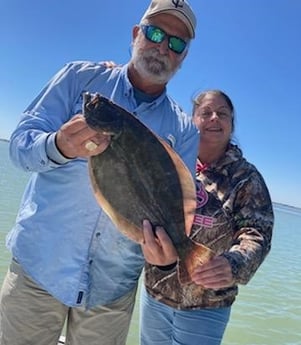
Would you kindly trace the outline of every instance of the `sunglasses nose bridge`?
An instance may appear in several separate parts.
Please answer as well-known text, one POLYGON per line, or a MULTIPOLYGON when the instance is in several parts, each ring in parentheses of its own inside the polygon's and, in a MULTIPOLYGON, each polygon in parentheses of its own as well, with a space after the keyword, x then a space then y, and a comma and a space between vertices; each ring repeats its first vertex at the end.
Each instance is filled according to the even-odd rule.
POLYGON ((158 43, 160 50, 160 52, 164 53, 168 52, 170 48, 169 45, 170 47, 169 41, 169 37, 166 35, 165 35, 160 43, 158 43))

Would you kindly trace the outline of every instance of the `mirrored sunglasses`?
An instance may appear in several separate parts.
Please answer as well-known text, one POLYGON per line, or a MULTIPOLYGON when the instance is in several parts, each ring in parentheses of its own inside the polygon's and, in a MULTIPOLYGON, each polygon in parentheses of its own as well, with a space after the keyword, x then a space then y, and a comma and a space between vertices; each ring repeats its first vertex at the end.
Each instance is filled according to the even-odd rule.
POLYGON ((164 31, 158 27, 151 25, 140 25, 141 29, 145 36, 148 40, 154 43, 159 43, 163 42, 167 37, 168 41, 168 46, 170 50, 177 54, 182 54, 187 46, 187 42, 186 42, 182 39, 176 36, 167 35, 165 31, 164 31))

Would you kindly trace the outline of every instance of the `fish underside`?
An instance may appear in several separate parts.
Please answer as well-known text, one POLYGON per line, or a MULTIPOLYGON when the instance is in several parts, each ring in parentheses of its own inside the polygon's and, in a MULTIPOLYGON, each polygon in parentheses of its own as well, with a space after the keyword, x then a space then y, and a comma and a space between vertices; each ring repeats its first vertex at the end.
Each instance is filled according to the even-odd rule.
POLYGON ((162 226, 170 237, 178 253, 178 279, 183 284, 191 283, 191 275, 195 267, 209 260, 214 254, 210 249, 191 240, 189 236, 195 213, 196 201, 195 183, 188 169, 174 150, 133 115, 106 98, 98 94, 93 95, 86 93, 84 97, 83 109, 87 124, 96 131, 111 133, 111 143, 103 153, 89 158, 89 172, 95 196, 99 204, 108 215, 119 230, 135 242, 143 243, 142 221, 148 219, 153 227, 162 226))

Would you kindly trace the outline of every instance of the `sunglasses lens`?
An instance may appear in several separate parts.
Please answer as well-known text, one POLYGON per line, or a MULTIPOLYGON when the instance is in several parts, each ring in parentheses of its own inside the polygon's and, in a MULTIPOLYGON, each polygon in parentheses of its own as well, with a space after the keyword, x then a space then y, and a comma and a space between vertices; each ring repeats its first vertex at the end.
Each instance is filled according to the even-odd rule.
POLYGON ((141 25, 142 30, 146 38, 150 41, 154 43, 159 43, 163 42, 166 37, 168 38, 168 46, 170 50, 177 54, 181 54, 185 50, 187 43, 182 39, 178 37, 174 36, 170 36, 166 34, 163 30, 155 26, 149 25, 141 25))
POLYGON ((183 40, 177 37, 171 36, 173 37, 169 37, 169 48, 176 53, 179 54, 183 53, 186 47, 186 42, 183 40))
POLYGON ((165 32, 164 32, 159 28, 152 26, 148 26, 146 29, 146 38, 155 43, 160 43, 164 40, 165 36, 165 32))

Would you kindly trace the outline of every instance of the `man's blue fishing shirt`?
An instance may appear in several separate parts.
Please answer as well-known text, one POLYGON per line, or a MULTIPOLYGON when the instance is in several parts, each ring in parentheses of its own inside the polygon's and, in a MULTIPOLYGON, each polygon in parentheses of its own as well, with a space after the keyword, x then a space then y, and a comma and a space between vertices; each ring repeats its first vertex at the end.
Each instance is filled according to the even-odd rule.
POLYGON ((107 69, 103 64, 84 61, 67 63, 47 84, 36 98, 23 113, 21 119, 10 140, 10 156, 15 165, 31 174, 25 190, 15 224, 7 237, 7 247, 28 275, 43 288, 60 301, 69 306, 85 305, 89 307, 112 302, 133 289, 136 285, 144 265, 144 260, 140 245, 132 241, 119 232, 96 201, 91 186, 86 158, 66 159, 58 150, 55 144, 55 134, 61 126, 76 114, 82 113, 83 92, 87 91, 91 93, 100 93, 132 113, 147 126, 170 144, 181 157, 194 176, 199 139, 199 135, 189 116, 185 114, 175 101, 166 94, 166 90, 154 101, 137 105, 134 95, 134 90, 127 76, 128 65, 107 69))

